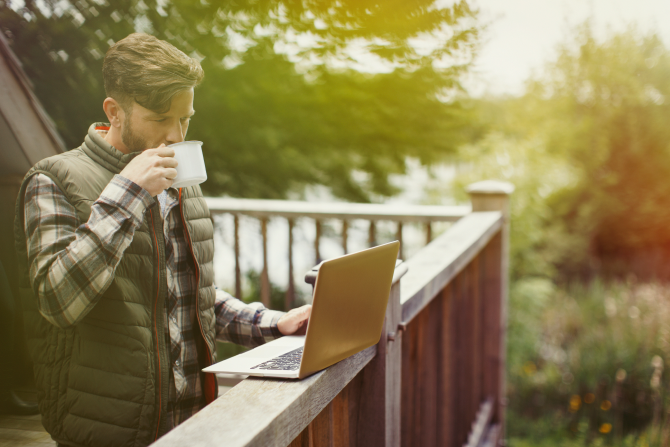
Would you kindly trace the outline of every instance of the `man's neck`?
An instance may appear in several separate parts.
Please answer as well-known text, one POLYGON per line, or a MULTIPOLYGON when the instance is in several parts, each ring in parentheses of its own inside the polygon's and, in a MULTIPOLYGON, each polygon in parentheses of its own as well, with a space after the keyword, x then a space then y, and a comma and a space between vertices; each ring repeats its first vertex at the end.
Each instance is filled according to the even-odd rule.
POLYGON ((104 135, 104 139, 111 145, 118 150, 124 154, 128 154, 129 150, 122 141, 121 134, 118 128, 110 125, 109 131, 104 135))

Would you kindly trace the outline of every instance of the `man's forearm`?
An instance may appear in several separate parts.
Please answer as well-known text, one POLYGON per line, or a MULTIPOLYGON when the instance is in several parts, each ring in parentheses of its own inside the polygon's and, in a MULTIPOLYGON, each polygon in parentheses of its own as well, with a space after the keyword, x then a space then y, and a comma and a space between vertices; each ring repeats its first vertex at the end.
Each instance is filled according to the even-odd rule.
POLYGON ((132 240, 135 230, 141 225, 144 211, 154 201, 145 190, 121 176, 115 176, 96 202, 91 207, 91 216, 84 225, 80 225, 74 207, 51 179, 43 175, 36 175, 30 180, 25 197, 25 225, 31 281, 38 300, 38 307, 42 315, 53 324, 63 328, 75 324, 89 312, 111 283, 116 268, 125 250, 132 240))
POLYGON ((276 324, 285 313, 268 309, 259 303, 247 304, 217 288, 215 308, 217 340, 226 341, 250 347, 255 347, 282 336, 276 324))

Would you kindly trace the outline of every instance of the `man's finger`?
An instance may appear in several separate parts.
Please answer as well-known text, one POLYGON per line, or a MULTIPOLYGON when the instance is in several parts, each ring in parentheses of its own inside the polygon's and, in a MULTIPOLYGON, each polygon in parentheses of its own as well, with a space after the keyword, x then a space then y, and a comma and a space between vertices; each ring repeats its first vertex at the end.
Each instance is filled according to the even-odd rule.
POLYGON ((161 177, 171 180, 173 180, 177 175, 177 170, 173 168, 163 168, 161 177))
POLYGON ((175 156, 175 152, 173 148, 161 145, 163 146, 156 148, 157 155, 161 156, 162 157, 173 157, 175 156))
POLYGON ((158 164, 163 167, 168 168, 175 168, 178 166, 178 162, 175 158, 169 157, 162 157, 161 159, 160 157, 158 164))

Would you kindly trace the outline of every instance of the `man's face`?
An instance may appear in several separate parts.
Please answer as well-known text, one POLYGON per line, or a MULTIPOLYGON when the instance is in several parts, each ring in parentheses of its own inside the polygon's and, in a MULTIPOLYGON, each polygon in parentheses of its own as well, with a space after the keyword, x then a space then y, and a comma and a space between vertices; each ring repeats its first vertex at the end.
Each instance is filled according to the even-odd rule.
POLYGON ((193 101, 194 95, 193 88, 179 92, 173 96, 170 109, 165 113, 160 114, 145 108, 133 101, 131 114, 126 113, 123 121, 121 134, 123 142, 130 152, 136 152, 158 147, 163 143, 167 145, 184 141, 191 117, 195 113, 193 109, 193 101))

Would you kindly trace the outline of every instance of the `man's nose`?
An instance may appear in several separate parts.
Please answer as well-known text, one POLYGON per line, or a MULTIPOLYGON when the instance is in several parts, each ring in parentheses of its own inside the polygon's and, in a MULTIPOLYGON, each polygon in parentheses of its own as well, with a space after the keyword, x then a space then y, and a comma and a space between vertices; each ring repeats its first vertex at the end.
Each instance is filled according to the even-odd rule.
POLYGON ((168 145, 184 141, 184 137, 181 124, 179 121, 175 125, 171 126, 170 130, 166 138, 168 145))

